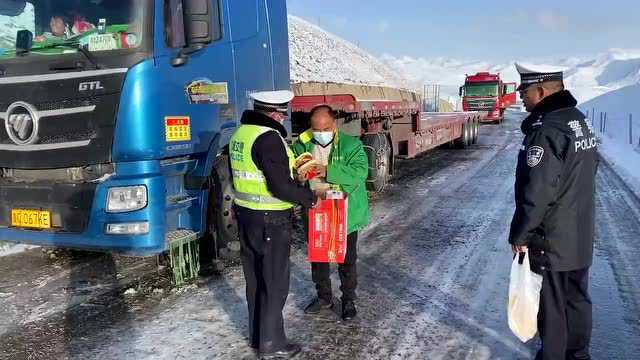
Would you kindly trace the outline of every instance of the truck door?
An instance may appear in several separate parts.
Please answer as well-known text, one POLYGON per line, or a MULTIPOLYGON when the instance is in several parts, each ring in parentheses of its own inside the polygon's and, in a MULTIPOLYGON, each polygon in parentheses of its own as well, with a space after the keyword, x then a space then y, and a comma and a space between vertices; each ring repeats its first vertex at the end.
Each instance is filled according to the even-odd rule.
MULTIPOLYGON (((254 91, 271 90, 275 89, 271 49, 270 34, 267 18, 267 7, 264 0, 233 0, 227 2, 229 9, 229 15, 231 19, 231 37, 233 45, 236 70, 236 92, 239 114, 249 103, 247 94, 254 91)), ((286 19, 275 19, 272 21, 286 21, 286 19)))
POLYGON ((503 101, 504 107, 508 107, 516 103, 516 83, 512 82, 510 83, 505 83, 505 91, 503 97, 503 101))
POLYGON ((163 35, 156 39, 156 54, 166 54, 157 58, 162 79, 158 79, 160 92, 158 96, 162 101, 156 101, 157 116, 162 119, 168 116, 183 117, 188 116, 190 121, 190 137, 189 146, 179 139, 166 139, 166 152, 165 157, 182 155, 180 153, 199 153, 208 151, 210 144, 214 137, 225 129, 235 118, 234 110, 235 102, 234 90, 235 85, 232 49, 229 29, 225 28, 229 22, 225 17, 224 3, 231 1, 210 0, 208 12, 211 19, 211 27, 212 41, 202 49, 189 55, 187 63, 180 66, 173 66, 170 61, 176 58, 185 45, 184 6, 187 0, 164 0, 162 17, 164 24, 163 35))

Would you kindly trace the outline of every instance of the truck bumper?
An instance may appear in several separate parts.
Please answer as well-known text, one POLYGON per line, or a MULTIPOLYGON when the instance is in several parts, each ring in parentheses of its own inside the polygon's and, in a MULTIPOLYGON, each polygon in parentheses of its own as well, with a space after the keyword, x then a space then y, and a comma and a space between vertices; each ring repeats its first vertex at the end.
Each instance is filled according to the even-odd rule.
POLYGON ((163 232, 159 234, 150 233, 146 235, 131 236, 111 235, 106 235, 103 233, 97 233, 92 236, 90 232, 79 234, 49 233, 24 230, 10 229, 0 229, 0 240, 4 241, 43 246, 105 252, 115 252, 133 256, 151 256, 160 253, 165 250, 163 232))
MULTIPOLYGON (((36 197, 28 195, 31 191, 24 189, 25 185, 11 185, 22 191, 22 198, 15 194, 13 201, 7 201, 8 205, 2 213, 2 224, 0 228, 0 240, 5 241, 45 246, 125 253, 134 256, 147 256, 157 254, 167 249, 166 234, 170 227, 180 227, 179 218, 190 218, 180 211, 187 207, 179 208, 167 204, 167 183, 172 183, 162 171, 159 160, 122 164, 116 164, 116 174, 105 181, 95 185, 92 198, 88 200, 87 209, 74 213, 69 210, 83 207, 79 201, 80 196, 67 195, 67 203, 61 204, 54 194, 59 184, 39 185, 40 196, 36 197), (147 189, 147 206, 140 210, 122 213, 106 213, 107 196, 109 188, 131 186, 144 185, 147 189), (46 210, 51 212, 52 228, 44 230, 30 230, 11 226, 11 208, 46 210), (106 233, 107 225, 112 224, 129 224, 132 223, 148 223, 148 233, 136 235, 112 235, 106 233), (80 228, 66 225, 75 214, 81 214, 87 210, 86 219, 80 228), (174 219, 171 225, 167 226, 167 219, 172 211, 179 213, 171 215, 174 219)), ((0 186, 0 192, 7 193, 7 189, 0 186)), ((188 226, 192 224, 182 224, 188 226)))
POLYGON ((487 123, 488 123, 499 121, 503 119, 500 115, 500 111, 492 111, 490 112, 486 112, 481 114, 480 122, 487 123))

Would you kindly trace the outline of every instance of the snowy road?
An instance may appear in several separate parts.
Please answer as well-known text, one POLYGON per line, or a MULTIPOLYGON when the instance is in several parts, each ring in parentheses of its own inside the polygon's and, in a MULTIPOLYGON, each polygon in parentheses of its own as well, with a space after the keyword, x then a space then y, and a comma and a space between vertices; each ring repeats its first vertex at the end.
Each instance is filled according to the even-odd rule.
MULTIPOLYGON (((359 248, 359 319, 344 324, 331 312, 315 317, 303 314, 301 310, 314 295, 307 262, 300 243, 293 255, 292 291, 285 311, 289 336, 306 347, 300 359, 531 359, 536 347, 535 341, 524 346, 511 334, 506 323, 506 296, 511 255, 505 240, 513 208, 513 173, 521 136, 517 128, 520 119, 514 114, 503 126, 482 126, 480 144, 467 150, 436 150, 419 159, 401 162, 397 179, 383 196, 376 196, 372 206, 372 225, 363 233, 359 248)), ((223 276, 202 281, 195 286, 178 291, 169 288, 165 273, 157 273, 155 262, 105 256, 78 259, 66 254, 54 260, 38 249, 0 259, 0 358, 14 359, 212 359, 252 359, 254 354, 246 348, 247 325, 242 272, 238 266, 230 267, 223 276)), ((592 351, 595 359, 630 359, 640 352, 640 268, 636 264, 640 254, 640 201, 605 163, 598 174, 596 259, 592 272, 592 291, 594 303, 594 333, 592 351)), ((333 278, 337 294, 338 280, 333 278)))

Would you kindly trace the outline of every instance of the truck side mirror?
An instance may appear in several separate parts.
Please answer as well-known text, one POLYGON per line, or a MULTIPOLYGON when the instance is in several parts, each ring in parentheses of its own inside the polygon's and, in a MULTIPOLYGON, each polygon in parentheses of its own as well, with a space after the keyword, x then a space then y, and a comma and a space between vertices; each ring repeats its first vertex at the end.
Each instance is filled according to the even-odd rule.
POLYGON ((461 87, 463 86, 459 87, 459 96, 462 97, 463 95, 463 87, 461 87))

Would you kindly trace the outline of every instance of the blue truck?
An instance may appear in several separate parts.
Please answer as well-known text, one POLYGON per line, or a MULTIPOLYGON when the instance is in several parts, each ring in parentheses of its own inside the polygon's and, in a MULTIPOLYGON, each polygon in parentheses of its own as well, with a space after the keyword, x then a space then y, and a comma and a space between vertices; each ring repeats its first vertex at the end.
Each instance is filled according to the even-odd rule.
POLYGON ((228 166, 228 143, 244 110, 251 105, 247 94, 256 91, 289 89, 289 63, 286 0, 6 0, 0 6, 0 241, 148 256, 166 252, 172 244, 201 238, 210 249, 218 249, 237 239, 237 228, 231 209, 233 197, 228 166))

